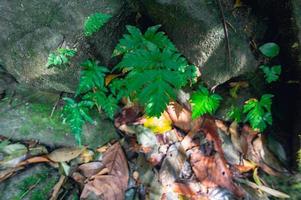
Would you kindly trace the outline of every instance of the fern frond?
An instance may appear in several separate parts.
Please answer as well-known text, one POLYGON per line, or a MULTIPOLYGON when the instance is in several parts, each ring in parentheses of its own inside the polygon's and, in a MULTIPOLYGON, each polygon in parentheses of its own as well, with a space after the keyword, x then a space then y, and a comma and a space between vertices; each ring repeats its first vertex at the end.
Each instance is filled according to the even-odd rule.
POLYGON ((247 113, 246 121, 249 121, 253 129, 261 131, 265 130, 267 126, 267 124, 272 125, 272 121, 271 108, 272 102, 271 98, 274 96, 270 94, 264 94, 259 101, 256 99, 251 99, 245 102, 244 108, 243 109, 243 113, 247 113))
POLYGON ((88 60, 87 60, 82 64, 83 70, 81 71, 81 75, 79 85, 77 91, 77 95, 85 93, 93 89, 94 88, 98 88, 102 90, 106 91, 105 84, 105 73, 109 71, 108 70, 107 68, 103 66, 99 66, 96 61, 88 60))
POLYGON ((84 35, 87 36, 91 36, 96 32, 102 27, 103 27, 105 23, 106 23, 110 20, 112 16, 108 14, 100 13, 95 13, 91 15, 85 20, 84 27, 84 35))
POLYGON ((63 116, 63 121, 67 123, 70 127, 71 131, 75 137, 78 144, 81 145, 81 142, 82 128, 86 121, 91 122, 89 123, 94 123, 93 119, 88 115, 88 111, 91 106, 93 106, 93 102, 89 101, 83 101, 79 103, 75 102, 73 99, 69 98, 63 98, 66 104, 65 105, 63 109, 63 113, 62 118, 63 116))
POLYGON ((145 107, 146 114, 151 117, 155 116, 159 117, 166 107, 170 100, 175 99, 175 91, 184 86, 195 78, 196 70, 195 66, 189 65, 186 59, 180 54, 172 43, 163 32, 158 32, 160 25, 148 28, 144 35, 138 28, 131 26, 127 26, 129 34, 126 34, 120 41, 113 53, 114 56, 124 54, 121 62, 114 68, 127 73, 124 79, 118 82, 112 84, 113 91, 122 91, 124 90, 117 87, 125 88, 127 97, 134 96, 139 103, 145 107))
POLYGON ((83 96, 83 99, 93 101, 95 105, 105 111, 105 112, 108 116, 112 120, 118 108, 118 100, 112 95, 107 96, 103 91, 99 90, 98 90, 94 92, 90 92, 83 96))
POLYGON ((227 118, 228 116, 229 120, 232 120, 238 122, 238 123, 242 121, 242 109, 239 107, 231 106, 230 110, 227 113, 227 118))
POLYGON ((195 119, 205 114, 212 114, 216 111, 220 104, 220 102, 222 99, 222 97, 216 94, 210 94, 209 90, 206 88, 202 86, 201 86, 199 90, 197 92, 193 93, 191 97, 192 111, 192 118, 195 119))
POLYGON ((56 52, 51 52, 48 57, 48 60, 46 66, 49 68, 55 67, 67 64, 69 63, 70 59, 71 58, 75 56, 77 51, 72 49, 62 48, 60 48, 55 51, 56 52))
POLYGON ((271 83, 278 80, 282 70, 281 69, 281 65, 276 65, 271 67, 264 65, 260 66, 260 68, 264 73, 265 78, 268 83, 271 83))
POLYGON ((127 26, 127 31, 128 29, 129 34, 125 34, 122 39, 121 39, 113 52, 113 56, 117 56, 120 55, 139 49, 150 49, 154 48, 165 49, 176 52, 177 50, 176 48, 170 40, 165 34, 164 32, 157 32, 161 25, 157 25, 155 26, 149 27, 144 34, 137 28, 133 26, 127 26))

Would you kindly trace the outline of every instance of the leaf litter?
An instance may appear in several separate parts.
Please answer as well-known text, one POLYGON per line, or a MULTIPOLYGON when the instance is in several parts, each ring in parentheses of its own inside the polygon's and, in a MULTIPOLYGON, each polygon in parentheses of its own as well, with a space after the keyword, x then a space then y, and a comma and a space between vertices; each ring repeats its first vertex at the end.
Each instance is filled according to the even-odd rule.
POLYGON ((63 168, 61 178, 53 190, 51 199, 57 199, 64 194, 64 186, 72 179, 77 183, 80 189, 80 199, 100 199, 109 200, 113 199, 120 200, 125 199, 129 200, 144 199, 191 199, 195 200, 210 199, 231 199, 238 198, 254 199, 258 198, 265 199, 269 196, 288 199, 288 195, 272 188, 261 179, 262 172, 272 176, 286 176, 289 172, 269 148, 264 135, 252 129, 248 126, 233 123, 229 126, 226 122, 207 116, 192 120, 190 111, 176 102, 172 102, 162 116, 157 118, 150 118, 141 115, 141 109, 136 106, 127 106, 115 120, 115 126, 125 136, 121 139, 93 150, 85 148, 60 148, 48 153, 47 149, 41 145, 35 144, 28 146, 18 143, 12 143, 5 139, 1 146, 0 152, 2 156, 0 160, 0 182, 37 163, 47 163, 51 166, 59 169, 63 168))

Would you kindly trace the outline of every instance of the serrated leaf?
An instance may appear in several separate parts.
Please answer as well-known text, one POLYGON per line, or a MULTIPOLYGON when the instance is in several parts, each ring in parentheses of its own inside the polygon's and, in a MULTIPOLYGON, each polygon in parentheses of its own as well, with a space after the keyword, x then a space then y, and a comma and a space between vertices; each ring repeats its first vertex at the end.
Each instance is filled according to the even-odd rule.
POLYGON ((271 42, 270 43, 266 43, 263 45, 259 47, 260 52, 267 57, 271 58, 276 57, 279 53, 280 52, 280 48, 278 44, 271 42))
POLYGON ((108 14, 100 13, 95 13, 91 15, 85 20, 84 27, 84 32, 85 36, 91 36, 96 32, 102 27, 110 20, 112 16, 108 14))
POLYGON ((93 102, 87 101, 83 101, 79 103, 75 102, 73 99, 69 98, 63 98, 66 104, 65 105, 63 109, 63 113, 62 115, 64 122, 67 122, 78 144, 81 145, 81 141, 82 127, 85 123, 87 121, 91 123, 94 123, 92 119, 88 114, 88 109, 92 104, 93 106, 93 102))
POLYGON ((246 121, 249 121, 253 129, 261 131, 265 130, 267 126, 267 124, 271 125, 272 123, 271 106, 272 102, 271 98, 274 96, 270 94, 264 94, 259 101, 257 99, 253 99, 246 101, 244 106, 243 113, 247 113, 246 121))
POLYGON ((121 93, 136 100, 145 107, 146 114, 151 117, 159 117, 170 101, 176 97, 175 91, 179 89, 195 78, 196 71, 194 66, 188 64, 187 60, 179 54, 173 44, 163 32, 158 32, 159 25, 148 28, 144 35, 138 28, 131 26, 127 26, 129 34, 125 34, 117 46, 114 51, 113 56, 124 54, 121 62, 113 68, 118 69, 126 74, 125 78, 117 81, 114 80, 110 86, 111 90, 117 97, 119 99, 121 95, 116 93, 121 93))
POLYGON ((97 61, 87 60, 82 64, 83 69, 81 72, 80 82, 78 87, 76 95, 82 94, 87 92, 93 89, 94 88, 98 88, 98 89, 106 91, 105 84, 105 73, 108 72, 107 68, 103 66, 99 66, 96 62, 97 61))
POLYGON ((266 81, 269 83, 273 82, 278 80, 281 73, 281 65, 276 65, 271 67, 264 65, 260 66, 260 67, 264 73, 266 81))
POLYGON ((127 26, 127 31, 128 29, 129 34, 125 34, 121 40, 120 40, 113 53, 113 56, 121 55, 138 49, 147 49, 151 50, 155 48, 158 48, 162 50, 164 49, 168 49, 175 52, 177 51, 176 47, 173 44, 165 34, 164 32, 158 32, 158 30, 161 26, 162 25, 158 25, 150 27, 149 27, 143 35, 140 30, 137 28, 133 26, 127 26))
POLYGON ((46 65, 48 68, 55 67, 59 67, 57 66, 68 64, 70 60, 69 59, 75 56, 77 51, 72 49, 62 48, 58 48, 55 52, 51 52, 48 57, 48 60, 46 65))
POLYGON ((220 96, 216 94, 210 94, 208 89, 202 86, 198 89, 200 90, 192 94, 191 98, 192 110, 192 118, 195 119, 205 114, 212 114, 216 111, 220 104, 221 99, 222 100, 221 96, 220 96))
POLYGON ((231 120, 238 122, 238 123, 242 121, 242 109, 239 107, 231 106, 230 110, 227 113, 227 117, 231 120))

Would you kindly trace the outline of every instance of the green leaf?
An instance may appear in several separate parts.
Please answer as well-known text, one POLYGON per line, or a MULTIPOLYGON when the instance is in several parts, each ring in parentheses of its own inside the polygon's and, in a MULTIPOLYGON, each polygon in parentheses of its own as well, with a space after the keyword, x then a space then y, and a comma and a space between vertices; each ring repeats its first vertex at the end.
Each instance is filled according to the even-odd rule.
POLYGON ((249 121, 253 129, 261 131, 265 130, 267 126, 267 124, 272 125, 272 119, 271 110, 272 100, 273 95, 269 94, 264 94, 259 101, 256 99, 251 99, 245 102, 244 108, 243 109, 243 113, 247 113, 246 121, 249 121))
POLYGON ((114 51, 113 56, 123 55, 121 62, 113 68, 126 73, 124 79, 114 80, 110 85, 110 89, 119 100, 122 95, 132 98, 132 100, 137 101, 145 107, 146 114, 151 117, 155 116, 159 117, 171 100, 176 98, 175 92, 193 80, 195 80, 196 72, 196 67, 188 64, 187 60, 178 53, 175 47, 166 35, 162 32, 157 32, 161 25, 157 25, 148 28, 144 34, 138 28, 131 26, 127 26, 129 34, 125 34, 123 38, 119 42, 114 51))
POLYGON ((102 27, 110 20, 112 16, 108 14, 100 13, 95 13, 91 15, 85 20, 84 27, 84 35, 87 36, 91 36, 96 32, 102 27))
POLYGON ((118 100, 112 95, 111 95, 107 97, 105 93, 103 91, 99 90, 98 90, 94 92, 90 92, 85 95, 84 95, 83 99, 89 100, 94 102, 97 107, 103 109, 110 119, 114 119, 113 118, 118 108, 118 100))
POLYGON ((65 105, 63 109, 63 115, 62 113, 63 121, 66 122, 69 126, 71 130, 71 131, 75 137, 78 144, 81 145, 82 126, 84 125, 86 121, 90 122, 90 123, 94 124, 94 122, 92 118, 88 115, 89 108, 93 105, 93 102, 87 101, 83 101, 78 103, 73 100, 74 99, 68 98, 63 98, 66 104, 65 105))
POLYGON ((116 56, 124 54, 139 49, 147 49, 151 50, 155 48, 159 48, 161 50, 165 49, 169 49, 171 51, 176 52, 177 50, 175 46, 173 44, 165 34, 164 32, 158 32, 158 30, 161 26, 162 25, 157 25, 155 26, 149 27, 143 35, 140 30, 137 28, 133 26, 127 26, 127 31, 128 29, 129 34, 125 34, 121 40, 120 40, 113 53, 113 56, 116 56))
POLYGON ((75 56, 77 51, 72 49, 62 48, 58 48, 55 52, 51 52, 48 57, 48 60, 46 65, 48 68, 57 67, 63 65, 65 65, 69 63, 70 59, 71 58, 75 56))
POLYGON ((88 92, 93 89, 97 89, 97 88, 101 90, 106 91, 105 84, 105 73, 109 71, 108 70, 107 68, 103 66, 99 66, 96 61, 88 60, 87 60, 83 63, 82 64, 83 69, 81 72, 80 82, 77 90, 76 95, 82 94, 88 92))
POLYGON ((238 122, 238 123, 242 121, 242 109, 239 107, 231 106, 230 110, 227 113, 227 117, 231 120, 238 122))
POLYGON ((276 57, 279 53, 280 52, 280 48, 278 44, 271 42, 270 43, 266 43, 263 45, 259 47, 260 52, 267 57, 271 58, 276 57))
POLYGON ((270 67, 266 65, 263 65, 259 67, 261 68, 264 73, 266 81, 269 83, 273 82, 278 80, 281 73, 281 65, 277 65, 270 67))
POLYGON ((192 118, 195 119, 205 114, 212 114, 216 111, 220 104, 220 102, 222 99, 222 97, 216 94, 210 94, 209 90, 206 88, 202 86, 198 89, 200 90, 192 94, 191 98, 192 110, 192 118))

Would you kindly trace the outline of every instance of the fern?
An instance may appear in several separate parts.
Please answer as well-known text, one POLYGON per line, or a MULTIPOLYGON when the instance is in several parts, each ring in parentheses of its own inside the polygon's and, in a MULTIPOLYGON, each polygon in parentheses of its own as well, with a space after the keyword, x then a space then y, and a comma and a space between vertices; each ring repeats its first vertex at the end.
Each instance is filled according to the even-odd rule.
POLYGON ((164 32, 158 32, 158 30, 161 26, 162 25, 158 25, 150 27, 149 27, 144 34, 137 28, 133 26, 127 26, 127 31, 128 29, 129 34, 125 34, 122 39, 121 38, 113 53, 113 56, 115 56, 123 54, 139 49, 150 49, 156 47, 162 50, 164 49, 168 49, 175 52, 177 51, 176 47, 173 44, 165 34, 164 32))
POLYGON ((54 52, 50 53, 48 57, 48 61, 46 65, 49 68, 55 67, 68 64, 71 58, 75 56, 77 51, 72 49, 63 48, 59 48, 54 52))
POLYGON ((108 14, 100 13, 96 13, 91 15, 85 20, 84 27, 84 35, 87 36, 91 36, 100 29, 103 25, 109 21, 112 16, 108 14))
POLYGON ((83 70, 81 71, 81 75, 79 85, 77 91, 77 95, 85 93, 89 91, 97 88, 101 90, 106 91, 106 88, 104 87, 105 81, 105 73, 108 72, 107 68, 103 66, 99 66, 96 62, 97 61, 87 60, 83 63, 82 64, 83 70))
POLYGON ((179 89, 188 83, 188 80, 192 79, 193 75, 193 67, 188 65, 187 61, 178 53, 173 52, 168 49, 162 51, 158 48, 154 47, 152 51, 140 49, 125 55, 123 59, 118 65, 119 68, 128 70, 128 74, 123 80, 129 93, 136 93, 137 101, 146 107, 145 111, 148 116, 155 116, 159 117, 166 107, 170 100, 176 98, 175 90, 179 89))
POLYGON ((86 121, 87 121, 93 124, 94 122, 92 118, 88 115, 89 108, 93 107, 93 102, 89 101, 82 101, 78 103, 73 100, 74 99, 68 98, 64 98, 66 104, 65 105, 63 111, 63 115, 62 115, 64 124, 65 122, 70 126, 72 133, 73 133, 78 144, 81 145, 81 142, 82 128, 86 121))
POLYGON ((212 114, 216 111, 220 104, 220 102, 222 99, 222 97, 216 94, 210 94, 209 90, 206 88, 202 86, 201 86, 197 92, 193 93, 191 97, 192 111, 192 118, 195 119, 205 114, 212 114))
POLYGON ((245 102, 245 104, 243 110, 244 113, 247 113, 246 121, 249 121, 253 129, 261 131, 265 130, 267 126, 267 124, 272 125, 272 121, 271 108, 272 102, 271 98, 274 96, 270 94, 264 94, 259 101, 256 99, 251 99, 245 102))
POLYGON ((98 91, 92 92, 90 92, 83 96, 83 99, 93 101, 97 108, 102 109, 103 109, 110 119, 113 119, 116 112, 118 108, 118 100, 112 95, 107 96, 103 91, 99 90, 98 91))
POLYGON ((264 73, 266 81, 269 83, 273 82, 278 80, 281 73, 281 65, 276 65, 271 67, 264 65, 260 66, 260 68, 264 73))
POLYGON ((238 123, 242 121, 242 109, 239 107, 231 106, 230 110, 229 111, 228 113, 227 111, 227 116, 229 120, 232 120, 238 122, 238 123))
POLYGON ((160 27, 159 25, 148 28, 144 34, 137 28, 132 26, 126 26, 130 34, 126 34, 121 40, 114 51, 113 56, 119 55, 123 54, 123 59, 115 68, 127 73, 125 77, 120 81, 113 82, 112 91, 117 92, 115 91, 121 92, 128 97, 132 97, 145 107, 145 111, 148 116, 155 116, 159 117, 166 107, 170 100, 176 98, 176 91, 187 84, 189 80, 193 80, 195 73, 195 67, 188 64, 185 58, 179 54, 173 44, 163 32, 157 32, 160 27))

